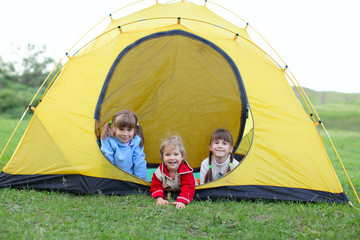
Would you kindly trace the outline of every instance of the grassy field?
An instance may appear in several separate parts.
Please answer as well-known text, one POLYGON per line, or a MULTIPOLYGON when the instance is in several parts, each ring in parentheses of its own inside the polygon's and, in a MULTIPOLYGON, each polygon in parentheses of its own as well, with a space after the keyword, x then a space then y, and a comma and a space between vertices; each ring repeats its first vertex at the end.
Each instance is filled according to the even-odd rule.
MULTIPOLYGON (((304 204, 288 202, 240 202, 228 200, 206 201, 194 201, 186 208, 182 210, 177 210, 172 206, 156 207, 154 202, 150 197, 141 194, 128 196, 76 195, 66 193, 10 189, 6 188, 0 189, 0 239, 159 239, 178 239, 183 238, 206 239, 360 239, 360 207, 343 170, 325 134, 322 130, 322 135, 330 158, 345 192, 356 207, 321 203, 313 204, 304 204)), ((340 103, 321 105, 317 108, 339 153, 357 192, 360 188, 360 131, 359 127, 360 117, 358 104, 340 103)), ((17 121, 0 118, 0 149, 2 150, 17 121)), ((16 146, 21 134, 17 134, 0 161, 0 168, 6 164, 16 146)), ((27 119, 20 127, 20 132, 24 131, 28 121, 27 119)))

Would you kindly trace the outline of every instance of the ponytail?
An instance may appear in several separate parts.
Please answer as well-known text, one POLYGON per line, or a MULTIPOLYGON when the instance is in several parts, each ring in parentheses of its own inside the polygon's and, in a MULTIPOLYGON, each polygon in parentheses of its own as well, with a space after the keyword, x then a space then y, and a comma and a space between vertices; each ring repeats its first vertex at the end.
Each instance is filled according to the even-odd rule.
POLYGON ((210 150, 209 157, 209 161, 208 165, 209 163, 209 168, 207 173, 206 174, 204 181, 204 183, 211 182, 213 177, 212 174, 212 168, 211 161, 212 157, 212 153, 210 150))
POLYGON ((105 124, 102 130, 100 138, 102 140, 108 138, 106 137, 111 137, 112 135, 111 123, 109 122, 105 124))
POLYGON ((137 123, 136 127, 135 128, 135 134, 133 135, 137 135, 141 138, 140 147, 143 147, 144 145, 144 139, 142 127, 141 128, 140 124, 137 123))
POLYGON ((231 151, 230 156, 230 161, 228 166, 227 173, 231 171, 231 166, 233 162, 233 154, 231 151))

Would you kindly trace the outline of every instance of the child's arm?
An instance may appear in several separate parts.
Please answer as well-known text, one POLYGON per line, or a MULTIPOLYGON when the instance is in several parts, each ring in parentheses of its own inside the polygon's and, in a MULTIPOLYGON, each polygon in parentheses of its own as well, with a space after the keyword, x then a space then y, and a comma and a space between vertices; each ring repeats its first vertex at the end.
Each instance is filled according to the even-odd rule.
POLYGON ((108 136, 108 138, 101 140, 101 151, 108 160, 109 161, 113 164, 115 165, 115 159, 114 155, 115 153, 112 147, 110 142, 110 138, 108 136))
MULTIPOLYGON (((181 195, 177 198, 176 202, 185 204, 185 205, 189 204, 192 200, 195 193, 195 179, 192 173, 189 173, 181 175, 181 191, 179 195, 181 195)), ((179 208, 178 206, 177 204, 177 208, 179 208)))
POLYGON ((147 168, 145 158, 145 154, 143 150, 145 148, 138 146, 134 149, 133 157, 134 175, 141 178, 145 180, 147 180, 147 168))
POLYGON ((164 191, 165 190, 162 184, 162 180, 161 182, 157 177, 155 173, 154 173, 152 178, 152 182, 150 190, 151 196, 155 199, 161 198, 161 199, 165 200, 164 191))

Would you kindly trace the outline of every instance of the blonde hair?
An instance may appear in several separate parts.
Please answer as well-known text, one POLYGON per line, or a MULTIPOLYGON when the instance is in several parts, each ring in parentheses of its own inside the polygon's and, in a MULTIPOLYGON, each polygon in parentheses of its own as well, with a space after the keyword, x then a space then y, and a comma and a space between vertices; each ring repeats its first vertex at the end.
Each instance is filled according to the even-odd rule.
POLYGON ((138 134, 141 139, 141 143, 140 144, 141 148, 144 144, 144 140, 142 128, 138 123, 138 119, 134 112, 127 110, 121 110, 117 112, 116 112, 113 117, 111 121, 105 124, 102 130, 101 134, 100 139, 105 139, 108 137, 115 137, 115 133, 113 130, 114 127, 121 128, 126 127, 135 129, 134 136, 138 134))
POLYGON ((165 148, 168 147, 174 148, 179 147, 179 150, 181 154, 183 159, 185 160, 186 158, 186 153, 185 148, 182 141, 180 136, 176 135, 174 135, 162 141, 161 145, 160 146, 160 156, 161 160, 163 160, 163 156, 165 148))
MULTIPOLYGON (((233 146, 233 139, 231 134, 228 130, 224 129, 218 129, 212 134, 209 145, 210 145, 214 142, 213 141, 219 140, 223 140, 227 142, 229 142, 230 146, 233 146)), ((212 181, 213 176, 212 175, 212 169, 211 165, 212 153, 213 152, 209 151, 209 157, 208 161, 209 165, 209 169, 205 176, 204 183, 206 183, 212 181)), ((231 151, 230 156, 230 162, 228 167, 227 172, 231 171, 231 165, 233 162, 233 154, 231 151)))

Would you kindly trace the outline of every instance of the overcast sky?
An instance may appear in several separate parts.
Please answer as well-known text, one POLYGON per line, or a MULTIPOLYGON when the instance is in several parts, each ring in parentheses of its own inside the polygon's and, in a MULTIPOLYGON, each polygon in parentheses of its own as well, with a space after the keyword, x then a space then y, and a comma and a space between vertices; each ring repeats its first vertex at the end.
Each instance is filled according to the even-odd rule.
MULTIPOLYGON (((302 86, 321 91, 360 92, 360 79, 359 75, 360 35, 359 31, 360 15, 360 2, 356 0, 271 0, 212 0, 236 13, 258 31, 267 40, 283 59, 302 86)), ((14 0, 0 2, 0 24, 1 28, 0 47, 0 55, 5 61, 15 57, 10 53, 18 47, 25 48, 27 43, 47 46, 47 54, 59 61, 79 38, 98 22, 123 6, 134 2, 129 0, 105 0, 101 1, 89 0, 62 0, 58 1, 42 0, 14 0)), ((156 2, 156 0, 148 0, 134 7, 140 8, 156 2)), ((209 0, 207 6, 212 9, 213 6, 209 0)), ((242 22, 238 21, 240 27, 242 22)), ((204 1, 194 1, 198 3, 204 1)))

